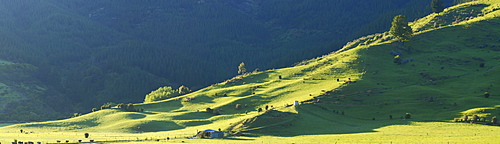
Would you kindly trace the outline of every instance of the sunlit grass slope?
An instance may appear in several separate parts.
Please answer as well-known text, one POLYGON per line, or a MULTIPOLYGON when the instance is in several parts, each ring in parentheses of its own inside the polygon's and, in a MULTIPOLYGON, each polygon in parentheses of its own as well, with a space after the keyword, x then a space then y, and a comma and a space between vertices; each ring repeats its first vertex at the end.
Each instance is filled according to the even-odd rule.
MULTIPOLYGON (((89 132, 100 133, 105 132, 132 133, 120 138, 125 139, 136 136, 150 136, 165 137, 169 135, 193 135, 197 130, 210 129, 221 129, 232 134, 252 136, 239 138, 225 139, 226 143, 243 142, 273 141, 281 143, 292 142, 342 142, 346 143, 361 142, 411 142, 418 138, 421 142, 499 142, 500 127, 463 123, 453 123, 452 120, 463 115, 478 115, 489 120, 494 116, 499 116, 500 102, 500 74, 500 21, 499 0, 489 0, 463 4, 449 8, 440 14, 433 14, 412 23, 414 30, 419 31, 411 41, 403 43, 398 42, 383 34, 373 35, 348 44, 340 51, 304 62, 297 66, 287 68, 248 73, 183 96, 152 103, 136 104, 136 108, 144 108, 145 112, 128 112, 117 109, 106 109, 69 119, 45 122, 22 124, 3 127, 0 131, 10 132, 22 129, 38 132, 89 132), (409 63, 399 65, 393 62, 396 54, 409 63), (300 106, 290 106, 295 101, 300 101, 300 106), (483 97, 484 92, 488 92, 492 95, 488 98, 483 97), (411 119, 405 119, 405 113, 411 113, 411 119), (206 112, 207 107, 213 110, 216 114, 206 112), (257 108, 262 108, 264 112, 258 112, 257 108), (467 19, 459 19, 463 16, 467 15, 467 19), (140 134, 128 136, 139 132, 145 132, 140 134), (238 103, 241 107, 236 109, 238 103)), ((222 142, 218 140, 201 140, 196 142, 222 142)))

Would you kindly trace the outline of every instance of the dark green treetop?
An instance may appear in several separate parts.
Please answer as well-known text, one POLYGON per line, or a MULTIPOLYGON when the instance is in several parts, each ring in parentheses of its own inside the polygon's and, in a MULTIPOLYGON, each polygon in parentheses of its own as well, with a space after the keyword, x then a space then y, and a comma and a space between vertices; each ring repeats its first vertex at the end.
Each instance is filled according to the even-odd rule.
POLYGON ((443 11, 444 9, 444 4, 443 0, 432 0, 431 5, 431 7, 434 13, 439 13, 443 11))

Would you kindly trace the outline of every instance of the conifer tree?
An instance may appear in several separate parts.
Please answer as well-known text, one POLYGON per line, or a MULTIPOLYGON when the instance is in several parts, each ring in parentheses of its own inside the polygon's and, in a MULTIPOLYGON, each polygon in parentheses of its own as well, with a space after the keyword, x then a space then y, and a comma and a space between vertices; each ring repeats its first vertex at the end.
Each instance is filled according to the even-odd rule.
POLYGON ((432 0, 431 5, 431 7, 434 13, 439 13, 443 11, 444 9, 444 4, 443 0, 432 0))
POLYGON ((392 22, 392 25, 389 33, 394 36, 399 40, 403 42, 405 41, 409 41, 412 36, 413 38, 413 32, 411 27, 409 26, 405 16, 403 15, 397 15, 399 16, 395 16, 392 22))

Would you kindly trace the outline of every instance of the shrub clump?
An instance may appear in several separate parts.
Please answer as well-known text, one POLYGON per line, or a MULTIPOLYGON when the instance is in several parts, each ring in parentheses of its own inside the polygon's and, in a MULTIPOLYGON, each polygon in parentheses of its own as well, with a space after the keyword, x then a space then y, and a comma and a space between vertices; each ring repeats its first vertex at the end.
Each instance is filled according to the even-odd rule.
POLYGON ((475 122, 479 120, 480 119, 478 115, 473 115, 472 120, 473 121, 475 122))
POLYGON ((191 92, 191 90, 187 87, 183 85, 179 87, 177 91, 178 91, 178 94, 181 95, 186 94, 191 92))
POLYGON ((118 108, 126 111, 137 111, 139 110, 136 110, 133 104, 131 103, 127 104, 121 103, 117 105, 118 108))
POLYGON ((206 108, 206 112, 209 113, 213 113, 213 109, 209 108, 206 108))
POLYGON ((179 95, 178 90, 171 89, 173 88, 169 86, 164 86, 166 87, 161 87, 156 90, 151 92, 145 96, 144 102, 152 102, 162 100, 169 98, 174 97, 179 95))
POLYGON ((396 55, 395 57, 394 55, 394 59, 393 62, 397 64, 400 64, 401 60, 401 59, 400 55, 396 55))
POLYGON ((400 65, 403 65, 407 63, 415 61, 413 58, 406 58, 408 59, 404 59, 399 62, 400 65))
POLYGON ((465 115, 462 117, 462 121, 468 121, 468 117, 469 116, 465 115))
POLYGON ((405 119, 411 119, 411 114, 410 113, 406 113, 405 115, 405 119))
POLYGON ((100 107, 101 111, 103 109, 110 109, 113 105, 114 107, 115 103, 109 102, 104 104, 100 107))

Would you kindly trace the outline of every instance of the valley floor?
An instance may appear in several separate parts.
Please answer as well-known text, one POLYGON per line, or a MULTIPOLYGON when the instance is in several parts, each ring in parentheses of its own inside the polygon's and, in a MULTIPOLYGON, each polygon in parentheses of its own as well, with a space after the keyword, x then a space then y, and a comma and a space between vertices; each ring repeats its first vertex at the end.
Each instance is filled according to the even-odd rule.
POLYGON ((43 132, 39 133, 35 132, 25 134, 18 131, 4 131, 0 132, 0 142, 4 143, 8 143, 14 140, 23 141, 29 141, 47 143, 56 143, 60 140, 63 144, 66 140, 75 144, 79 139, 83 142, 88 142, 92 139, 100 143, 189 143, 496 143, 500 141, 498 135, 500 132, 500 127, 463 123, 431 122, 413 122, 407 125, 394 125, 378 128, 371 132, 344 134, 329 134, 293 136, 289 137, 285 136, 271 136, 267 135, 255 136, 248 136, 230 137, 222 139, 188 139, 185 137, 190 136, 188 132, 180 132, 176 133, 170 132, 161 132, 134 134, 128 133, 108 133, 90 132, 90 138, 84 138, 84 133, 80 132, 43 132), (165 140, 168 136, 170 140, 165 140))

